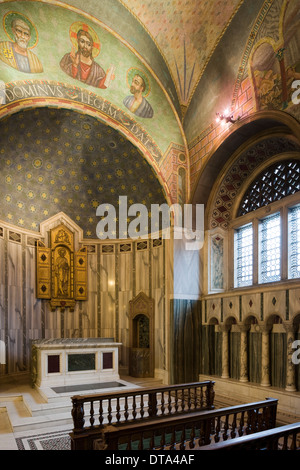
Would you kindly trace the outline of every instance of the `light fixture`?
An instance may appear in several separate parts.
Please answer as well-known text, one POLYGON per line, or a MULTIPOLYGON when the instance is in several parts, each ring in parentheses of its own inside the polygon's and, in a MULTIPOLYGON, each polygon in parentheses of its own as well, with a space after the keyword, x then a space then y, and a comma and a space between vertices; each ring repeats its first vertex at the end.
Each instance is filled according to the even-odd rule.
POLYGON ((233 115, 230 114, 229 110, 225 110, 224 113, 225 114, 216 113, 217 117, 216 122, 225 121, 227 123, 233 123, 237 122, 240 118, 240 116, 235 120, 233 119, 233 115))

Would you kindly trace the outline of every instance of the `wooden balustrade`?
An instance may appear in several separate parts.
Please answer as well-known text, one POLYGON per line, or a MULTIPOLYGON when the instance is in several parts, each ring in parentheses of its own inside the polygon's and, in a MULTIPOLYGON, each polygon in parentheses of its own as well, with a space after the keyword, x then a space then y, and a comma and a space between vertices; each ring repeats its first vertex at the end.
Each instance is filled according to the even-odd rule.
POLYGON ((217 443, 201 447, 201 450, 251 450, 249 451, 258 450, 300 450, 300 422, 291 424, 255 433, 255 434, 243 436, 236 439, 217 443))
POLYGON ((224 408, 216 410, 192 411, 185 414, 178 414, 147 419, 121 423, 109 424, 98 429, 92 428, 81 434, 71 433, 72 450, 130 450, 134 449, 141 450, 184 450, 195 449, 213 443, 230 440, 246 435, 275 427, 278 399, 267 399, 264 401, 224 408))
POLYGON ((126 391, 121 391, 113 393, 106 393, 94 395, 72 396, 72 414, 74 426, 73 433, 80 433, 87 429, 106 424, 119 423, 140 420, 148 418, 153 418, 157 416, 164 416, 193 411, 213 408, 214 396, 214 381, 205 381, 201 382, 165 386, 153 388, 143 388, 126 391), (96 417, 98 421, 96 424, 96 417))

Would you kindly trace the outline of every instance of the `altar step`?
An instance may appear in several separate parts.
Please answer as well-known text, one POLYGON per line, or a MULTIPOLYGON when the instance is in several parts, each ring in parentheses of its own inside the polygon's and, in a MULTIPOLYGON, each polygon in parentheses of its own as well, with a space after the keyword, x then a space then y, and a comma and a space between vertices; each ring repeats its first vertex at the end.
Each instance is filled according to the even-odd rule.
MULTIPOLYGON (((0 411, 6 410, 12 432, 20 432, 39 429, 66 426, 66 429, 72 429, 73 425, 73 421, 71 413, 72 407, 72 402, 71 397, 78 393, 71 392, 62 394, 63 397, 45 390, 39 393, 35 389, 31 389, 27 387, 20 393, 11 391, 6 395, 0 393, 0 411)), ((142 386, 142 382, 137 383, 129 382, 124 388, 129 389, 138 388, 142 386)), ((111 389, 86 391, 77 394, 95 394, 111 391, 111 389)), ((86 412, 86 416, 89 417, 89 410, 87 406, 86 412)), ((156 386, 156 381, 152 381, 151 385, 156 386)), ((96 413, 94 417, 96 422, 98 417, 96 413)))

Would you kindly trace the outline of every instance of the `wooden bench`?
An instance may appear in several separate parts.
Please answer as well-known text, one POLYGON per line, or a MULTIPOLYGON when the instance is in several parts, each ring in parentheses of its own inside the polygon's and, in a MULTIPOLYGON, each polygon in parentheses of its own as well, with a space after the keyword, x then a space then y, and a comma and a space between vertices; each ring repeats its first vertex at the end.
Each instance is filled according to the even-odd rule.
POLYGON ((278 400, 269 398, 264 401, 213 410, 191 411, 187 413, 166 416, 162 415, 128 422, 109 424, 101 426, 86 428, 83 432, 71 433, 71 450, 183 450, 196 449, 209 444, 257 432, 275 427, 278 400))
POLYGON ((252 451, 255 450, 300 450, 300 422, 296 423, 290 424, 263 431, 250 435, 243 436, 229 441, 221 442, 201 447, 201 450, 237 450, 241 451, 248 450, 252 451))

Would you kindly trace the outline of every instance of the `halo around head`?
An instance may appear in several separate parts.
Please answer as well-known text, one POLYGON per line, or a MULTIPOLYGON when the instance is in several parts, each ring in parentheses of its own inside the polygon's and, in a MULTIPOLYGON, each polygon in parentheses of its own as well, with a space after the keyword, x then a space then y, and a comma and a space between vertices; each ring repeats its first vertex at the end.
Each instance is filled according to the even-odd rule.
POLYGON ((92 38, 93 40, 92 54, 93 58, 97 57, 100 51, 101 47, 100 41, 98 36, 94 30, 88 25, 84 22, 78 21, 79 22, 74 22, 71 26, 69 31, 71 43, 72 43, 74 47, 78 47, 77 37, 78 31, 82 30, 88 32, 92 38))
POLYGON ((128 69, 126 77, 127 85, 130 88, 133 78, 136 75, 138 75, 142 77, 145 83, 145 89, 143 92, 143 96, 148 96, 151 90, 150 84, 147 76, 143 70, 136 67, 130 67, 132 68, 128 69))
POLYGON ((15 40, 14 33, 13 35, 12 28, 12 21, 16 19, 20 19, 22 21, 29 27, 31 35, 27 48, 30 49, 34 47, 35 47, 38 42, 38 33, 36 28, 34 24, 24 15, 18 12, 13 11, 9 11, 11 12, 6 13, 3 18, 3 28, 6 34, 10 40, 14 42, 15 40))

